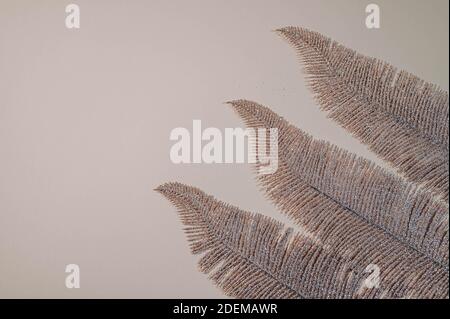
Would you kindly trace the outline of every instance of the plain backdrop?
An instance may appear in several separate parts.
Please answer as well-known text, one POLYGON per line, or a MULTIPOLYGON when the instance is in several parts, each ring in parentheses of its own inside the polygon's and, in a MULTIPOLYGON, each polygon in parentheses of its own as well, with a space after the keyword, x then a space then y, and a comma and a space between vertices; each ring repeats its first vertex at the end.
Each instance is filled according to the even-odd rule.
POLYGON ((365 27, 365 6, 371 2, 362 0, 244 1, 156 1, 72 0, 81 8, 81 29, 65 28, 65 6, 71 2, 59 0, 0 0, 0 297, 119 298, 215 298, 224 296, 197 268, 198 256, 191 256, 175 210, 154 188, 161 183, 174 180, 197 186, 218 198, 246 209, 287 221, 259 192, 249 167, 243 164, 227 165, 175 165, 169 160, 170 132, 175 127, 191 128, 193 119, 200 119, 205 127, 242 127, 242 122, 223 102, 231 99, 246 98, 265 104, 297 126, 313 134, 380 163, 376 157, 319 110, 306 86, 295 52, 271 30, 288 25, 303 26, 322 33, 362 53, 386 60, 448 90, 448 1, 374 0, 381 8, 381 29, 370 30, 365 27), (80 265, 81 289, 65 288, 66 264, 80 265))

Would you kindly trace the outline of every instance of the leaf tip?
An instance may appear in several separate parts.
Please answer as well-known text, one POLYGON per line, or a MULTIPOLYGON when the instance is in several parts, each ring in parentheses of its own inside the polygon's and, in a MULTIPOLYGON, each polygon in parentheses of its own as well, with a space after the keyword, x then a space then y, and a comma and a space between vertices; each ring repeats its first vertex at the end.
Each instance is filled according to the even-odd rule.
POLYGON ((180 188, 183 184, 176 182, 166 182, 154 188, 154 192, 155 191, 165 196, 171 192, 174 192, 175 190, 180 188))
POLYGON ((299 32, 296 32, 302 30, 301 28, 291 26, 287 26, 287 27, 278 28, 272 31, 274 32, 280 36, 284 38, 289 39, 293 37, 293 35, 299 32))

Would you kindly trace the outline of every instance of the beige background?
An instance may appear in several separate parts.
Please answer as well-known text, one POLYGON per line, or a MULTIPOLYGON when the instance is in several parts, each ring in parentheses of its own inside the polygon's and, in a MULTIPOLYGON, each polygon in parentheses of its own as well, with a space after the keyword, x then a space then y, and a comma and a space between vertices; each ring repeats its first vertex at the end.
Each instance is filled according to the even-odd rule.
POLYGON ((285 220, 258 191, 247 165, 173 165, 169 159, 169 132, 176 127, 191 127, 193 119, 202 119, 203 125, 221 128, 241 126, 240 119, 221 102, 231 99, 248 98, 266 104, 301 128, 369 158, 376 159, 367 150, 319 111, 305 85, 294 51, 270 30, 287 25, 304 26, 323 33, 363 53, 384 59, 448 90, 448 1, 376 0, 381 8, 381 30, 367 30, 364 25, 366 0, 257 1, 123 1, 73 0, 81 9, 81 30, 65 29, 65 7, 70 1, 0 0, 0 297, 131 297, 144 298, 173 297, 212 298, 224 296, 196 268, 197 257, 191 256, 173 206, 151 189, 163 182, 176 180, 197 186, 228 202, 285 220), (65 265, 76 262, 81 268, 81 289, 65 289, 65 265))

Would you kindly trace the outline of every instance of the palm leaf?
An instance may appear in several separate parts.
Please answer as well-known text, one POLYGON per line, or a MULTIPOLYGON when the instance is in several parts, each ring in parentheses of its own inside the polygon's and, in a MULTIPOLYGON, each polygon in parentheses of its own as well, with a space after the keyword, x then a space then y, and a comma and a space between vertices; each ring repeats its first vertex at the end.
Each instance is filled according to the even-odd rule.
POLYGON ((436 268, 448 270, 449 239, 448 234, 448 204, 435 198, 429 193, 391 174, 367 160, 356 156, 326 142, 315 140, 310 136, 288 123, 281 117, 266 107, 250 101, 238 100, 229 103, 250 128, 278 128, 279 168, 275 174, 256 175, 265 193, 280 209, 310 231, 316 234, 327 244, 335 246, 342 253, 350 250, 361 256, 362 260, 379 259, 373 255, 375 247, 387 245, 406 251, 410 254, 414 251, 435 264, 436 268))
POLYGON ((319 34, 305 29, 289 27, 278 31, 297 48, 305 65, 308 81, 323 109, 334 119, 396 168, 408 180, 393 174, 369 161, 323 141, 314 139, 265 107, 251 101, 241 100, 229 102, 250 128, 278 129, 278 170, 273 174, 257 175, 262 188, 270 199, 307 232, 297 233, 278 222, 262 215, 246 212, 217 200, 196 188, 176 183, 163 184, 156 189, 168 198, 178 209, 194 254, 203 254, 198 266, 229 296, 245 298, 448 298, 448 253, 448 93, 404 71, 399 71, 387 63, 360 55, 319 34), (379 268, 379 287, 367 286, 367 269, 379 268))
POLYGON ((167 183, 156 189, 165 196, 177 207, 193 253, 203 255, 199 263, 200 269, 209 276, 229 296, 243 298, 370 298, 393 297, 442 298, 448 297, 448 273, 443 271, 415 252, 403 250, 396 244, 391 245, 392 239, 387 238, 372 247, 372 253, 381 269, 379 289, 364 288, 364 283, 367 278, 367 262, 359 252, 340 254, 340 252, 300 234, 294 234, 292 228, 285 228, 283 224, 262 215, 246 212, 217 200, 196 188, 177 183, 167 183))
POLYGON ((447 92, 405 71, 400 71, 391 65, 377 59, 364 56, 335 42, 319 33, 296 27, 286 27, 277 31, 295 47, 303 64, 309 85, 323 110, 329 112, 329 116, 353 134, 380 156, 391 164, 405 177, 411 181, 422 185, 448 202, 449 192, 448 180, 449 162, 449 101, 447 92))

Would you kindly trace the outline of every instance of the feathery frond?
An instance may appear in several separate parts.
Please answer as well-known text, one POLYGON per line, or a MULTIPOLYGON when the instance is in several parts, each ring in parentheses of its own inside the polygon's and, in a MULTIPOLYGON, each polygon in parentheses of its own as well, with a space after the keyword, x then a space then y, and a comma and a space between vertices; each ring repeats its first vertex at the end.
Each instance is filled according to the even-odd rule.
POLYGON ((324 141, 316 140, 297 128, 291 125, 281 117, 267 108, 254 102, 243 100, 229 102, 250 128, 277 128, 279 141, 279 168, 275 174, 256 175, 268 197, 284 212, 307 229, 321 238, 325 243, 336 246, 341 253, 351 250, 364 260, 378 260, 375 253, 377 246, 395 247, 400 250, 408 251, 413 250, 437 264, 436 268, 448 269, 449 238, 448 233, 448 205, 424 191, 368 161, 324 141))
POLYGON ((211 279, 230 296, 244 298, 395 298, 405 297, 426 298, 444 298, 448 296, 448 273, 439 269, 415 252, 402 250, 397 244, 388 245, 389 239, 381 244, 375 244, 371 247, 374 260, 381 269, 379 289, 372 289, 365 286, 367 261, 356 253, 342 254, 338 251, 298 234, 294 234, 292 228, 286 228, 280 223, 263 215, 246 212, 217 200, 196 188, 177 183, 167 183, 156 189, 165 196, 178 208, 193 254, 204 254, 199 263, 201 271, 210 275, 211 279))
POLYGON ((401 71, 385 62, 359 54, 318 33, 303 28, 288 27, 276 30, 294 46, 303 64, 308 83, 323 110, 327 111, 329 116, 366 144, 376 153, 396 168, 398 172, 411 181, 420 184, 448 202, 449 194, 449 154, 449 101, 447 92, 405 71, 401 71))
MULTIPOLYGON (((305 66, 308 82, 323 109, 334 119, 391 164, 406 180, 364 159, 324 141, 316 140, 264 106, 245 100, 231 101, 231 105, 250 128, 278 129, 278 169, 274 174, 256 175, 261 187, 270 199, 309 234, 294 234, 293 229, 263 215, 246 212, 217 200, 196 188, 176 183, 164 184, 156 189, 177 207, 193 253, 203 255, 198 265, 227 295, 243 298, 448 298, 449 272, 448 141, 448 93, 435 86, 379 60, 363 56, 315 32, 300 28, 290 27, 278 30, 297 50, 305 66), (379 269, 379 282, 374 286, 366 283, 370 267, 379 269)), ((259 156, 257 144, 253 155, 259 156)))

